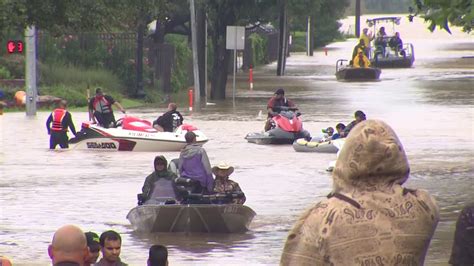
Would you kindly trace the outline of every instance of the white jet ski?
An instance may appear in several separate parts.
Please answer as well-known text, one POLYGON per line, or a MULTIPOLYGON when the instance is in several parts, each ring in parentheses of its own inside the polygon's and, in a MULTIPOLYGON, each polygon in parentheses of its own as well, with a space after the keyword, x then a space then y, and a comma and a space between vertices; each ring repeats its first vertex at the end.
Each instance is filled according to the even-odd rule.
POLYGON ((127 116, 117 121, 118 126, 110 128, 105 128, 90 122, 83 122, 81 130, 75 138, 70 139, 69 143, 71 148, 75 149, 90 150, 125 151, 139 151, 150 152, 173 151, 179 151, 186 146, 186 142, 184 136, 189 131, 193 131, 196 135, 197 143, 201 145, 208 141, 207 137, 199 130, 192 125, 184 124, 178 127, 175 132, 158 132, 149 121, 131 116, 127 116))

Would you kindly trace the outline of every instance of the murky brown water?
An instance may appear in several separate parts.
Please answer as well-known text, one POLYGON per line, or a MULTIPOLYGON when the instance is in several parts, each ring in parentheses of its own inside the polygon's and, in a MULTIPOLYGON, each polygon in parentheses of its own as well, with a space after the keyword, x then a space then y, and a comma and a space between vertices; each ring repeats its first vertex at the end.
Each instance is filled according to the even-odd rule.
MULTIPOLYGON (((236 108, 232 109, 232 102, 218 102, 192 114, 186 112, 185 120, 197 126, 206 133, 211 140, 205 145, 213 165, 224 160, 236 166, 233 178, 240 183, 247 196, 246 204, 257 212, 251 232, 241 235, 200 235, 166 234, 138 235, 133 232, 125 216, 136 203, 136 195, 140 190, 145 177, 152 171, 152 163, 155 153, 60 151, 49 151, 45 123, 48 113, 40 112, 35 118, 28 118, 22 113, 9 113, 0 117, 0 253, 12 258, 16 265, 46 265, 50 262, 46 250, 55 229, 67 223, 77 224, 85 230, 100 232, 112 228, 121 233, 123 238, 122 259, 132 265, 145 265, 149 246, 155 243, 165 244, 170 248, 170 265, 274 265, 278 264, 286 234, 303 210, 329 193, 332 185, 331 176, 325 170, 329 162, 335 158, 334 154, 297 153, 289 146, 261 146, 248 143, 243 139, 247 132, 260 131, 263 127, 263 117, 257 117, 276 86, 285 86, 288 97, 296 101, 303 113, 305 128, 314 133, 325 127, 352 120, 352 113, 358 109, 364 110, 368 117, 385 120, 395 129, 408 153, 412 175, 406 186, 429 190, 436 198, 441 208, 441 218, 426 261, 426 265, 447 265, 454 231, 454 224, 459 211, 465 203, 474 201, 474 118, 474 60, 458 58, 468 55, 473 56, 474 44, 471 36, 461 35, 450 37, 434 35, 413 40, 417 57, 414 68, 383 70, 380 83, 352 83, 336 82, 334 74, 335 60, 350 55, 355 40, 331 45, 327 57, 320 51, 312 58, 294 54, 288 58, 287 77, 273 77, 274 65, 255 70, 255 91, 248 91, 245 76, 239 77, 236 108)), ((151 120, 165 108, 133 110, 129 113, 151 120)), ((87 118, 87 114, 77 112, 72 114, 76 125, 87 118)), ((177 158, 178 152, 163 153, 168 158, 177 158)))

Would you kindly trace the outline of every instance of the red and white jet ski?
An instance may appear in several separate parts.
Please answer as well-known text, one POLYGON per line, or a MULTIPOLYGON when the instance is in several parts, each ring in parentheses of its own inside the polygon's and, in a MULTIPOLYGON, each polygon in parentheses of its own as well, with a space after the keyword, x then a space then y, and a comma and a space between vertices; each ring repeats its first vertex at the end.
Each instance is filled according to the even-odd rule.
POLYGON ((199 130, 195 127, 188 124, 184 124, 178 127, 175 132, 159 132, 152 127, 152 123, 146 120, 131 116, 127 116, 117 121, 118 126, 111 128, 105 128, 90 122, 83 122, 81 130, 75 138, 70 139, 69 143, 71 148, 77 149, 90 150, 128 151, 143 151, 147 152, 166 151, 180 151, 186 144, 185 135, 188 131, 192 131, 197 135, 197 144, 203 144, 208 141, 207 137, 199 130))

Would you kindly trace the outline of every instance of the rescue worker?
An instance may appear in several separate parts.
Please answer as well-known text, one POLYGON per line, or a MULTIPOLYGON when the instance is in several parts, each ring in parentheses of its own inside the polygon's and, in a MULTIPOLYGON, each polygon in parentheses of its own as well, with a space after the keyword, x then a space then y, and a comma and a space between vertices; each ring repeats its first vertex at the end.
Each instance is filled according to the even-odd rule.
POLYGON ((360 37, 360 41, 361 40, 364 42, 365 48, 364 52, 367 57, 369 57, 370 52, 371 42, 374 38, 375 37, 371 34, 373 33, 368 33, 368 28, 364 28, 362 33, 360 37))
POLYGON ((103 127, 108 128, 114 125, 116 121, 113 112, 112 105, 116 105, 122 113, 126 114, 125 110, 119 102, 115 101, 112 97, 108 95, 104 95, 101 89, 97 87, 96 92, 96 96, 90 99, 89 104, 89 119, 103 127))
POLYGON ((146 177, 142 190, 141 199, 141 203, 159 203, 165 202, 170 199, 176 199, 178 194, 176 188, 175 182, 176 174, 168 170, 167 166, 168 164, 167 159, 162 155, 155 157, 154 162, 154 170, 151 174, 146 177))
POLYGON ((58 107, 51 113, 46 122, 47 131, 50 136, 50 149, 54 149, 59 144, 60 147, 64 149, 69 147, 68 142, 68 137, 67 132, 69 128, 75 137, 77 133, 73 123, 71 114, 66 110, 67 104, 65 100, 58 101, 58 107))
POLYGON ((382 121, 368 120, 357 125, 352 131, 339 155, 333 174, 333 191, 323 200, 312 207, 301 216, 288 235, 283 251, 280 265, 423 265, 429 244, 439 220, 439 209, 433 197, 423 190, 408 189, 402 186, 409 177, 410 169, 406 154, 401 143, 392 128, 382 121))
POLYGON ((241 189, 238 183, 234 181, 229 179, 229 177, 234 171, 234 167, 231 166, 225 163, 220 163, 212 168, 212 171, 215 176, 214 186, 213 193, 225 193, 223 194, 231 193, 235 193, 242 194, 242 196, 238 198, 234 198, 231 203, 238 204, 244 204, 246 199, 244 194, 241 189))
POLYGON ((275 92, 273 97, 268 100, 267 107, 268 114, 266 123, 264 129, 266 131, 270 130, 272 127, 272 117, 273 117, 278 114, 281 110, 279 107, 295 107, 295 104, 290 100, 284 97, 285 92, 283 88, 278 88, 275 92))

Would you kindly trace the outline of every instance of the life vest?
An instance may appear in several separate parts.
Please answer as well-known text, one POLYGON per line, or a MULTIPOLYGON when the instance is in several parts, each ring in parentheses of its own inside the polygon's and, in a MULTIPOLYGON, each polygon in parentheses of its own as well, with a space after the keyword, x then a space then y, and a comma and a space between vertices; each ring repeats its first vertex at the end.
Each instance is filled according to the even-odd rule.
POLYGON ((110 113, 112 112, 111 105, 107 99, 103 96, 99 97, 96 96, 93 101, 93 106, 94 110, 100 113, 110 113))
POLYGON ((62 131, 67 130, 62 126, 62 122, 65 116, 67 111, 64 109, 55 109, 52 114, 53 118, 52 124, 52 128, 50 128, 54 131, 62 131))

